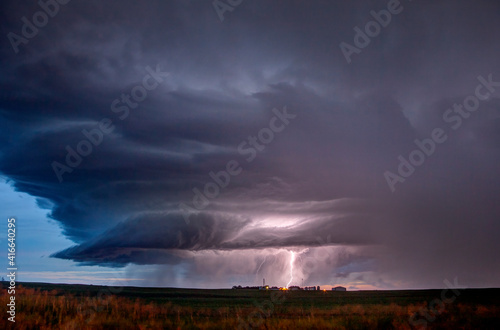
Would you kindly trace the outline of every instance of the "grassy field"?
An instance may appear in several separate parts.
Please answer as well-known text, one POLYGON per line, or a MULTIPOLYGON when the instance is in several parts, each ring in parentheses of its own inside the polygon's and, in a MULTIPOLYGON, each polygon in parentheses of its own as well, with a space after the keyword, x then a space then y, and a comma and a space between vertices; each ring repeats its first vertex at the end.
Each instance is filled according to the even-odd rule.
MULTIPOLYGON (((8 314, 4 313, 0 328, 39 329, 236 329, 411 329, 417 328, 440 329, 500 329, 500 289, 464 289, 456 290, 360 291, 352 292, 306 291, 214 290, 162 288, 115 287, 76 285, 62 285, 38 283, 22 283, 16 290, 16 326, 7 320, 8 314)), ((0 298, 2 307, 7 305, 9 297, 4 287, 0 298)))

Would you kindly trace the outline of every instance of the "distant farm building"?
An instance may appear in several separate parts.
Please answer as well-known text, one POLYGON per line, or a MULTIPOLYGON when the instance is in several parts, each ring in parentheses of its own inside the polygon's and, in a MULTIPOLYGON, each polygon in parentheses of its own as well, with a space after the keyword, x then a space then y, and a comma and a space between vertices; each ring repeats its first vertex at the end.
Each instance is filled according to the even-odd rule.
MULTIPOLYGON (((312 291, 321 291, 319 286, 314 286, 304 287, 296 286, 282 287, 272 286, 265 284, 265 280, 263 280, 262 286, 247 286, 235 285, 231 288, 234 289, 242 289, 249 290, 247 289, 256 290, 265 290, 263 291, 272 290, 283 290, 288 291, 286 290, 297 291, 301 290, 312 291)), ((344 290, 339 290, 342 291, 346 291, 344 287, 344 290)), ((333 290, 336 288, 332 289, 333 290)))
POLYGON ((332 287, 332 291, 346 291, 346 288, 341 286, 337 286, 333 288, 332 287))

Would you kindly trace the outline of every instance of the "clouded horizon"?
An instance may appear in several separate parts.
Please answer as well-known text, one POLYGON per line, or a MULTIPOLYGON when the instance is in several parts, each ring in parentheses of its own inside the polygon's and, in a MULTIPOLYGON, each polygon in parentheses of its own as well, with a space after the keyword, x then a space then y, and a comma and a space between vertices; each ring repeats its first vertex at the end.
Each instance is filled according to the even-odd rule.
POLYGON ((25 16, 31 25, 41 5, 12 1, 2 2, 1 84, 0 101, 0 173, 16 191, 31 195, 72 244, 52 251, 46 263, 67 260, 86 269, 126 270, 125 278, 140 275, 140 285, 214 288, 267 283, 284 287, 292 275, 294 285, 344 285, 352 289, 440 288, 446 278, 467 287, 499 287, 500 207, 497 201, 500 191, 500 53, 499 4, 491 1, 372 1, 368 2, 312 1, 243 1, 225 11, 210 1, 71 1, 59 5, 35 31, 23 28, 25 16), (290 270, 292 251, 296 257, 290 270))

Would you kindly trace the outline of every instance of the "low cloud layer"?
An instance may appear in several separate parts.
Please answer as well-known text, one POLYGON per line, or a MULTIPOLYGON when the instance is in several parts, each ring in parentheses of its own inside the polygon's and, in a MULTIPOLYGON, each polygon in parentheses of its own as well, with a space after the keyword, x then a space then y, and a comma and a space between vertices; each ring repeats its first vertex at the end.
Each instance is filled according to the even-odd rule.
MULTIPOLYGON (((19 44, 17 54, 8 38, 3 38, 0 83, 0 171, 17 190, 34 195, 75 245, 52 255, 84 264, 105 266, 148 265, 158 274, 168 274, 180 286, 212 287, 238 283, 259 284, 263 276, 281 286, 288 280, 290 252, 297 253, 295 275, 307 284, 344 284, 360 288, 439 287, 444 279, 458 277, 465 286, 499 286, 500 265, 497 258, 500 209, 496 200, 500 190, 500 85, 493 83, 481 90, 490 94, 474 111, 466 112, 456 130, 442 115, 474 93, 484 77, 500 83, 497 4, 490 1, 400 1, 404 8, 349 64, 338 45, 343 41, 354 45, 355 27, 362 27, 373 18, 369 12, 387 9, 387 1, 364 3, 250 1, 225 14, 222 23, 210 2, 180 1, 139 3, 132 1, 72 1, 65 5, 28 43, 19 44), (406 178, 398 172, 400 154, 406 161, 417 147, 415 140, 428 140, 437 127, 448 137, 406 178), (69 150, 86 153, 77 166, 68 165, 69 150), (389 171, 405 179, 390 186, 384 173, 389 171), (54 162, 72 169, 57 177, 54 162), (203 208, 195 205, 200 193, 205 194, 203 208), (291 119, 271 119, 286 110, 291 119), (142 99, 141 87, 154 85, 142 99), (232 168, 236 174, 219 174, 232 168), (156 77, 152 70, 164 73, 156 77)), ((23 16, 30 18, 40 7, 12 1, 2 2, 2 34, 22 34, 23 16)), ((165 284, 159 275, 151 275, 151 284, 165 284)))

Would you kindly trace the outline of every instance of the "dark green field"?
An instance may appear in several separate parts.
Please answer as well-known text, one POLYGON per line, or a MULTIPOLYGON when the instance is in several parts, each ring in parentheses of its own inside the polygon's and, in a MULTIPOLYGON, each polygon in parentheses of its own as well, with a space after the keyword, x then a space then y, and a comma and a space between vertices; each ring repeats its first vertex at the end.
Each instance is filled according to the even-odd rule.
MULTIPOLYGON (((190 289, 168 288, 116 287, 38 283, 21 283, 24 287, 48 291, 57 290, 77 296, 91 296, 96 297, 100 292, 109 293, 117 292, 118 296, 134 299, 139 298, 147 302, 162 303, 170 302, 176 305, 196 308, 247 307, 253 307, 254 301, 269 300, 272 293, 277 291, 264 291, 245 289, 190 289)), ((440 297, 442 289, 434 289, 432 290, 391 290, 334 292, 330 291, 286 291, 284 295, 282 306, 308 308, 313 307, 326 309, 341 305, 360 304, 364 305, 377 304, 395 304, 403 306, 420 303, 424 301, 430 301, 440 297)), ((456 303, 500 306, 500 289, 461 289, 460 294, 455 301, 456 303)))
MULTIPOLYGON (((225 328, 270 328, 291 329, 298 328, 369 329, 382 328, 391 329, 438 328, 452 329, 457 328, 479 328, 500 329, 500 289, 459 289, 457 296, 450 290, 442 296, 443 290, 365 291, 339 292, 325 291, 267 291, 236 289, 222 289, 214 290, 165 288, 115 287, 34 283, 21 283, 22 288, 17 294, 16 328, 57 328, 76 329, 115 328, 187 328, 191 329, 204 328, 210 329, 225 328)), ((7 301, 6 291, 2 289, 2 304, 7 301)))

